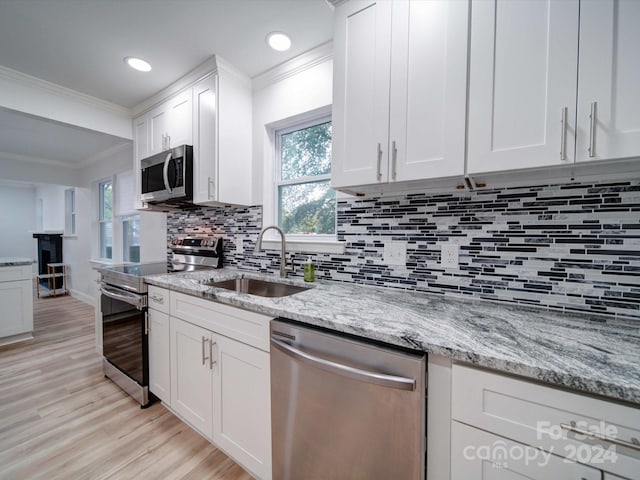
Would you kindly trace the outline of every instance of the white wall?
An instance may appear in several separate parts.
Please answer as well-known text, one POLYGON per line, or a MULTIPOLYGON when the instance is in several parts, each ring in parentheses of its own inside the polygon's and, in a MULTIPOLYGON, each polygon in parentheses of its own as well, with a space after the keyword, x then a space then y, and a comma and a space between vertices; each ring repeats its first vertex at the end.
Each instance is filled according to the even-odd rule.
MULTIPOLYGON (((263 190, 269 187, 272 178, 274 149, 272 135, 273 129, 287 119, 299 116, 309 112, 329 107, 332 103, 333 61, 329 59, 310 68, 253 92, 253 177, 254 193, 253 204, 263 204, 263 190)), ((271 205, 263 205, 264 213, 268 217, 271 205)))
POLYGON ((0 185, 0 233, 0 257, 7 256, 16 256, 37 259, 37 241, 32 235, 36 225, 35 201, 36 193, 34 186, 8 186, 0 185))
POLYGON ((36 201, 42 198, 43 212, 43 220, 42 231, 54 231, 63 232, 65 227, 65 190, 69 187, 58 185, 41 185, 36 188, 36 201))
POLYGON ((68 286, 73 296, 89 303, 94 303, 96 287, 95 280, 89 267, 88 260, 91 256, 92 238, 92 217, 95 205, 92 199, 92 190, 88 188, 75 188, 76 212, 76 235, 63 237, 63 258, 68 270, 68 286))

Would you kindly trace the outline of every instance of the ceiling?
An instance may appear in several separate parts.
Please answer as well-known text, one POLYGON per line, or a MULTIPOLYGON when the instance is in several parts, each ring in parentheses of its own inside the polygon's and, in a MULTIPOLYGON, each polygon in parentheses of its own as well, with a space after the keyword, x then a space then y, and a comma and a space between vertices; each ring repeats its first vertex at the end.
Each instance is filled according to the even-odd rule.
MULTIPOLYGON (((333 12, 327 0, 0 0, 0 65, 130 109, 169 85, 215 54, 220 56, 252 78, 331 39, 333 35, 333 12), (266 46, 265 37, 270 31, 285 31, 291 36, 293 44, 288 52, 277 52, 266 46), (150 62, 153 68, 148 74, 132 70, 122 61, 125 56, 137 56, 150 62)), ((74 166, 122 142, 119 138, 30 116, 0 108, 0 152, 74 166)))

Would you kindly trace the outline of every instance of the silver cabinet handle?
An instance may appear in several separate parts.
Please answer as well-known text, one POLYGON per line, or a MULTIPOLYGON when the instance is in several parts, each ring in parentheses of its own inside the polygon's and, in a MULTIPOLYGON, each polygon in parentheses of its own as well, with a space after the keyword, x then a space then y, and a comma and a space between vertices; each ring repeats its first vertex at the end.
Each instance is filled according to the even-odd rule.
POLYGON ((171 153, 169 153, 166 158, 164 163, 163 170, 163 179, 165 187, 169 193, 172 193, 172 189, 170 185, 169 186, 168 174, 169 162, 171 161, 172 157, 171 153))
POLYGON ((562 161, 566 160, 566 149, 567 127, 567 107, 562 107, 561 116, 561 141, 560 158, 562 161))
POLYGON ((590 105, 590 121, 589 138, 589 142, 588 153, 590 158, 596 157, 595 148, 596 148, 595 144, 597 116, 597 102, 593 101, 590 105))
POLYGON ((578 434, 586 436, 595 439, 604 441, 612 444, 629 448, 640 452, 640 441, 636 438, 631 438, 631 441, 627 441, 614 438, 598 433, 593 432, 577 427, 575 422, 571 421, 570 424, 561 423, 560 425, 562 429, 578 434))
POLYGON ((149 315, 148 311, 145 311, 144 320, 144 329, 145 335, 149 335, 150 330, 149 327, 149 315))
POLYGON ((377 143, 377 177, 378 181, 381 181, 382 177, 381 165, 382 159, 382 153, 381 143, 377 143))
POLYGON ((392 179, 395 180, 397 175, 396 167, 397 165, 397 151, 396 142, 395 139, 392 143, 392 179))
POLYGON ((208 199, 214 199, 214 193, 212 193, 214 185, 213 179, 212 177, 208 177, 208 187, 207 185, 208 191, 208 199))
POLYGON ((154 301, 161 304, 164 304, 164 297, 157 295, 151 295, 150 298, 154 301))
POLYGON ((203 367, 205 364, 206 359, 205 354, 205 343, 207 340, 205 336, 202 336, 201 339, 201 344, 202 362, 203 367))
POLYGON ((415 391, 415 379, 390 375, 367 371, 338 363, 312 355, 308 353, 293 347, 277 339, 271 338, 271 343, 273 346, 287 355, 302 362, 335 374, 367 383, 373 384, 396 389, 411 391, 415 391))
POLYGON ((214 361, 213 352, 213 346, 218 344, 217 343, 210 340, 209 343, 209 366, 210 370, 213 370, 213 366, 218 362, 214 361))

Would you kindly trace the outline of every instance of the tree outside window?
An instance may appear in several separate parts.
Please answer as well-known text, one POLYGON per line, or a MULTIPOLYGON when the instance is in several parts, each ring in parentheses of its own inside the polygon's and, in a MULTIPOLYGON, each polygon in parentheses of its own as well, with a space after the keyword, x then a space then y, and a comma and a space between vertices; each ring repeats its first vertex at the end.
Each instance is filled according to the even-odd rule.
POLYGON ((332 127, 330 116, 315 120, 276 132, 276 210, 278 218, 278 224, 287 235, 336 235, 336 195, 330 184, 331 156, 331 131, 332 127))

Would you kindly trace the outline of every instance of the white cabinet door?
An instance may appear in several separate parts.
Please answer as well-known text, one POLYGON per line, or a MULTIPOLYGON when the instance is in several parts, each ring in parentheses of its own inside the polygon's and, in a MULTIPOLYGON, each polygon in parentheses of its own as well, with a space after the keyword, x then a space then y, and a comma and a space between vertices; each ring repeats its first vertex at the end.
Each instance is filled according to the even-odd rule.
POLYGON ((389 176, 390 182, 464 175, 467 69, 468 3, 463 1, 437 0, 427 1, 394 2, 393 13, 391 66, 390 125, 390 142, 391 160, 389 176))
POLYGON ((170 323, 170 331, 171 343, 170 347, 171 365, 171 408, 192 426, 198 430, 207 438, 212 439, 212 376, 209 359, 210 332, 171 316, 170 323))
POLYGON ((271 433, 270 410, 270 358, 268 353, 220 335, 214 335, 214 356, 217 360, 214 370, 214 442, 233 458, 259 478, 265 480, 271 478, 271 433))
POLYGON ((336 11, 334 65, 332 179, 332 187, 338 187, 387 182, 389 110, 389 78, 391 39, 391 14, 392 2, 386 0, 351 1, 336 11))
POLYGON ((174 148, 183 144, 193 145, 192 124, 192 89, 187 89, 174 97, 166 103, 167 118, 166 133, 168 136, 166 148, 174 148))
POLYGON ((162 104, 148 112, 147 116, 148 130, 147 157, 161 152, 166 149, 166 138, 168 126, 168 110, 166 104, 162 104))
POLYGON ((148 309, 148 318, 149 332, 148 336, 149 360, 149 387, 150 391, 166 404, 171 406, 171 394, 170 371, 171 367, 170 358, 170 323, 168 314, 152 309, 148 309))
POLYGON ((212 75, 198 82, 193 88, 193 169, 194 173, 193 194, 194 203, 204 203, 217 200, 217 170, 216 166, 217 157, 216 153, 217 131, 216 123, 217 111, 216 76, 212 75))
POLYGON ((577 161, 583 161, 640 156, 640 69, 640 54, 638 50, 640 43, 640 3, 636 0, 582 0, 580 4, 580 45, 578 87, 578 122, 576 156, 577 161), (591 118, 592 106, 595 111, 592 129, 591 118), (589 151, 592 144, 593 152, 589 151))
POLYGON ((14 281, 0 282, 0 337, 12 336, 27 333, 33 331, 33 282, 30 280, 18 280, 14 281))
POLYGON ((536 448, 513 442, 504 438, 454 421, 452 425, 451 452, 451 480, 547 480, 551 479, 574 480, 601 480, 601 470, 566 461, 562 458, 541 451, 536 448))
POLYGON ((470 49, 468 147, 467 168, 469 174, 566 164, 573 163, 577 81, 579 0, 521 0, 515 1, 473 0, 471 10, 471 34, 470 49))

